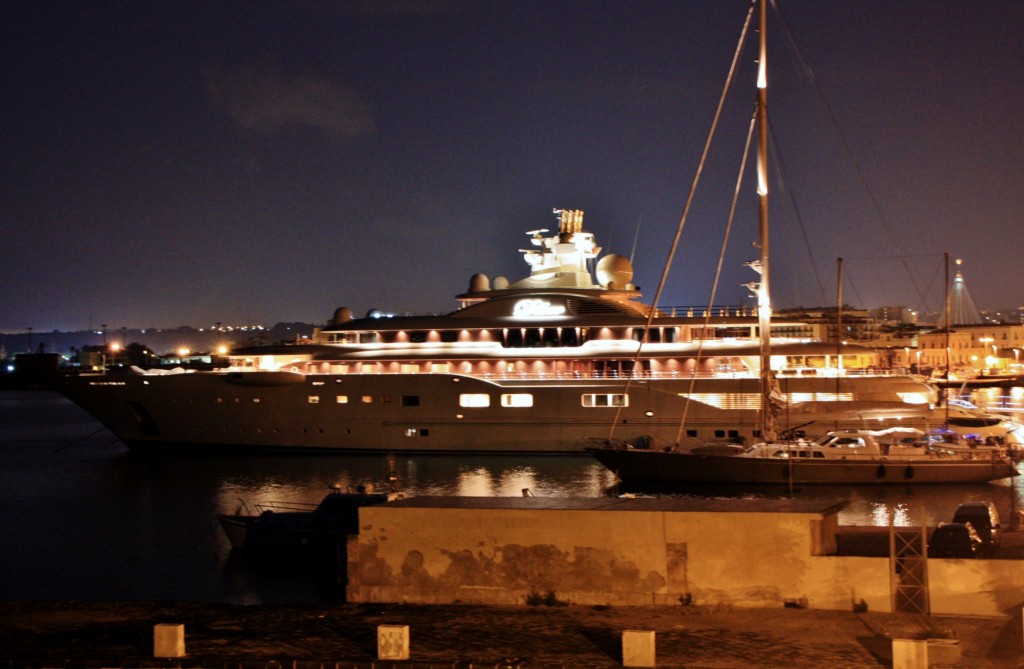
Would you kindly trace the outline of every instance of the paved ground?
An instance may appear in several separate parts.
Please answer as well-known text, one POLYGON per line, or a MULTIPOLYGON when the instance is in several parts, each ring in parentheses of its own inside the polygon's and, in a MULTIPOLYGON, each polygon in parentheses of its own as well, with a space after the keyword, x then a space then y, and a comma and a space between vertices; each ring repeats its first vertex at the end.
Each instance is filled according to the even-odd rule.
MULTIPOLYGON (((298 667, 368 667, 376 657, 376 627, 382 624, 410 625, 412 667, 464 665, 601 668, 621 664, 621 632, 628 629, 655 630, 658 666, 697 668, 799 668, 891 667, 891 638, 949 637, 959 641, 962 668, 1024 667, 1021 618, 920 617, 907 614, 835 612, 792 609, 740 609, 712 607, 514 607, 339 604, 335 606, 241 606, 180 603, 0 602, 0 667, 298 667), (153 660, 153 625, 159 623, 185 624, 187 658, 177 660, 153 660)), ((392 664, 376 662, 377 669, 392 664)))

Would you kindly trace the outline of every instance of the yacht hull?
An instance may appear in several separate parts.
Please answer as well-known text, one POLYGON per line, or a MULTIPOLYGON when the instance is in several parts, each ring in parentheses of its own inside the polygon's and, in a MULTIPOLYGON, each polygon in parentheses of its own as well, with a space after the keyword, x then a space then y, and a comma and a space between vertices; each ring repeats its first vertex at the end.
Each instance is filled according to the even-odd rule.
MULTIPOLYGON (((757 378, 698 378, 631 379, 593 379, 487 379, 449 374, 317 374, 268 377, 227 372, 198 372, 189 374, 151 375, 130 373, 74 376, 62 379, 58 389, 97 418, 127 445, 135 449, 242 450, 471 453, 476 452, 535 453, 581 453, 595 441, 609 438, 658 446, 678 442, 682 414, 688 416, 682 436, 704 441, 754 440, 758 424, 756 406, 757 378), (627 406, 593 406, 593 397, 605 398, 628 393, 627 406), (529 398, 529 406, 508 406, 510 397, 529 398), (748 399, 731 406, 723 397, 748 399)), ((914 414, 915 407, 899 404, 899 392, 918 389, 916 383, 904 377, 866 377, 842 379, 844 391, 866 403, 891 406, 893 412, 907 411, 906 425, 926 428, 929 419, 914 414)), ((865 419, 845 410, 842 417, 827 414, 795 415, 787 424, 822 433, 837 426, 864 427, 865 419)), ((834 392, 835 379, 790 379, 791 392, 834 392)))

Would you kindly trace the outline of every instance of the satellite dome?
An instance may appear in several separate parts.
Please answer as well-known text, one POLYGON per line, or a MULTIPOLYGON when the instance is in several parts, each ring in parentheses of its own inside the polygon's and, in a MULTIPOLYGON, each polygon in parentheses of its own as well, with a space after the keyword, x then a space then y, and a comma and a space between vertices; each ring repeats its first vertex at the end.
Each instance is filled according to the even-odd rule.
POLYGON ((626 257, 616 254, 609 254, 599 260, 596 267, 596 276, 600 286, 611 289, 622 289, 630 284, 633 278, 633 267, 626 257))
POLYGON ((340 307, 335 310, 331 323, 333 325, 338 325, 352 320, 352 311, 347 307, 340 307))
POLYGON ((480 272, 472 276, 470 280, 469 291, 471 293, 487 292, 490 288, 490 281, 488 277, 480 272))
POLYGON ((494 290, 503 290, 509 288, 509 282, 507 278, 503 276, 496 276, 492 282, 492 286, 494 290))

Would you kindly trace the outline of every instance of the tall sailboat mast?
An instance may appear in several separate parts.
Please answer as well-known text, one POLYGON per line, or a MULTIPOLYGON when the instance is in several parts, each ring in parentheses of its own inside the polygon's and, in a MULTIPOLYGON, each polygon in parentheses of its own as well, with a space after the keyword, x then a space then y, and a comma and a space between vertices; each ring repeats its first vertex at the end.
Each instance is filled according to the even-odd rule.
POLYGON ((768 153, 766 41, 767 0, 759 0, 759 40, 756 117, 758 133, 757 186, 759 205, 760 282, 757 297, 760 340, 761 395, 761 437, 768 442, 776 438, 771 398, 774 385, 770 365, 771 308, 770 291, 768 217, 768 153))

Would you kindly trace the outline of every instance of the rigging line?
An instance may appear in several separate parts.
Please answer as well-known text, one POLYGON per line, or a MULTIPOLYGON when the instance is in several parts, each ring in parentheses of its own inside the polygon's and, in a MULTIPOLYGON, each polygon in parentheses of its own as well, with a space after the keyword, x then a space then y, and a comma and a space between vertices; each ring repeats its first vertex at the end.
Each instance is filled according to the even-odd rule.
MULTIPOLYGON (((936 269, 928 276, 920 275, 923 287, 923 293, 919 292, 917 296, 918 302, 912 307, 920 313, 929 312, 928 298, 932 293, 937 274, 942 268, 942 262, 935 264, 936 269)), ((921 254, 843 256, 848 260, 862 261, 867 260, 898 260, 903 258, 912 259, 944 259, 944 253, 919 253, 921 254)), ((858 293, 858 298, 863 303, 865 302, 858 293)))
POLYGON ((875 212, 892 242, 917 294, 923 300, 923 296, 917 281, 917 277, 907 261, 904 246, 900 243, 890 222, 883 212, 879 202, 868 184, 863 170, 853 154, 849 141, 839 124, 837 118, 815 78, 812 70, 807 64, 782 12, 775 2, 772 3, 784 32, 804 73, 808 78, 840 140, 843 151, 852 166, 858 181, 867 194, 869 200, 875 212))
MULTIPOLYGON (((848 265, 845 265, 844 277, 845 277, 847 283, 856 296, 856 298, 860 304, 867 304, 860 294, 857 286, 854 281, 848 265)), ((841 303, 838 307, 842 308, 841 303)))
POLYGON ((769 123, 768 127, 774 149, 774 159, 778 167, 780 190, 786 193, 789 201, 794 210, 801 236, 810 261, 813 276, 819 292, 819 299, 821 304, 827 303, 824 289, 816 262, 815 255, 812 251, 802 213, 791 189, 785 187, 784 183, 788 182, 786 169, 782 157, 781 147, 774 131, 774 124, 769 123))
POLYGON ((734 222, 736 209, 742 186, 743 178, 749 159, 749 151, 757 124, 756 111, 751 119, 739 169, 726 227, 724 233, 716 271, 709 297, 703 325, 702 335, 698 341, 698 346, 695 358, 695 365, 691 373, 687 399, 684 403, 680 421, 675 441, 676 445, 680 444, 684 430, 691 398, 694 393, 696 377, 702 355, 705 338, 703 334, 707 332, 710 326, 710 321, 723 266, 732 226, 734 222))
MULTIPOLYGON (((648 313, 642 336, 633 359, 633 369, 634 373, 653 320, 657 313, 661 295, 667 282, 669 271, 696 192, 725 103, 726 98, 734 77, 739 59, 742 53, 751 21, 758 3, 753 0, 748 11, 741 33, 705 143, 698 166, 687 197, 682 214, 675 233, 651 307, 648 313)), ((622 403, 619 403, 609 430, 608 440, 611 441, 622 410, 622 403)), ((628 394, 633 374, 629 374, 623 392, 628 394)))
POLYGON ((844 256, 844 258, 856 260, 887 260, 898 259, 902 257, 915 258, 940 258, 944 257, 944 253, 921 253, 923 254, 903 255, 874 255, 852 256, 844 256))
MULTIPOLYGON (((944 268, 946 262, 945 254, 943 254, 943 263, 935 265, 931 278, 927 283, 928 289, 924 298, 923 299, 918 311, 922 313, 928 309, 926 298, 932 291, 932 287, 939 279, 939 274, 944 268)), ((945 286, 942 290, 945 291, 945 286)))
MULTIPOLYGON (((942 269, 942 262, 935 264, 935 270, 928 276, 921 274, 924 290, 917 295, 919 302, 913 307, 919 312, 923 313, 929 311, 928 298, 933 292, 933 288, 937 275, 942 269)), ((920 253, 922 254, 902 255, 875 255, 853 256, 844 256, 848 259, 857 260, 897 260, 902 258, 915 259, 944 259, 946 254, 940 253, 920 253)))
POLYGON ((59 452, 76 445, 108 429, 105 425, 88 434, 67 443, 53 450, 53 452, 59 452))

